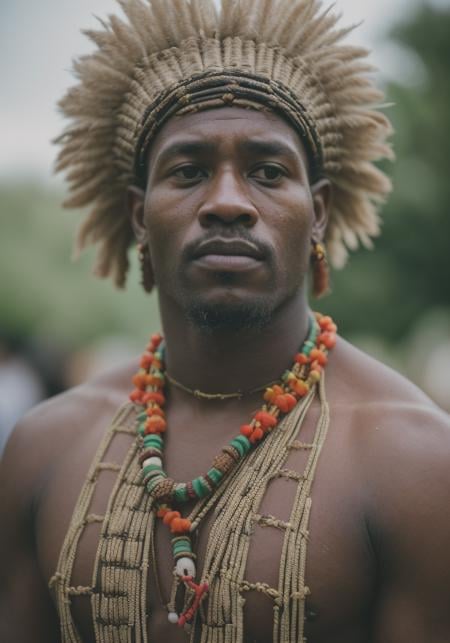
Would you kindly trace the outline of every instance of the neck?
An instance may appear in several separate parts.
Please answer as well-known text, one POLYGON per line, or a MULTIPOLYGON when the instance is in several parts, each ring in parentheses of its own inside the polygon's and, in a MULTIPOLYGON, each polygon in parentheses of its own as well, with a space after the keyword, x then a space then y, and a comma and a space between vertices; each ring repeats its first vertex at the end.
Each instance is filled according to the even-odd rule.
POLYGON ((172 301, 160 295, 160 307, 166 347, 166 364, 168 373, 174 378, 190 389, 198 389, 205 393, 230 393, 238 391, 248 392, 280 378, 284 371, 291 366, 293 358, 305 339, 308 332, 310 311, 304 294, 301 292, 284 304, 275 312, 271 321, 265 328, 256 330, 249 329, 233 331, 221 330, 206 332, 189 321, 172 301))

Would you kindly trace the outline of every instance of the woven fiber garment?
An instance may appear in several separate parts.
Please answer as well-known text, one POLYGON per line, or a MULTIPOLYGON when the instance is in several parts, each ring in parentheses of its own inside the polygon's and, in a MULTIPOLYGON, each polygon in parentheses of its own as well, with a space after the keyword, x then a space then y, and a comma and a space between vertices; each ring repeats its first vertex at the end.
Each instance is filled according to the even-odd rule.
MULTIPOLYGON (((308 533, 312 487, 317 465, 329 426, 329 412, 323 381, 319 392, 315 390, 245 459, 227 483, 219 488, 211 498, 199 502, 194 512, 193 528, 197 527, 209 512, 214 510, 214 518, 210 529, 201 579, 210 585, 209 595, 202 606, 190 635, 191 643, 244 643, 243 613, 246 594, 250 591, 262 591, 274 604, 273 643, 289 643, 303 640, 305 600, 309 593, 306 583, 308 533), (284 533, 279 565, 278 585, 274 587, 246 580, 246 566, 255 524, 268 528, 281 529, 284 533), (288 522, 260 514, 260 506, 269 482, 278 477, 289 477, 297 487, 288 522), (301 443, 303 422, 317 393, 319 394, 321 410, 311 443, 301 443), (284 468, 290 449, 305 449, 308 455, 304 469, 299 472, 284 468)), ((104 457, 116 435, 121 432, 131 432, 135 414, 133 407, 128 405, 121 410, 105 435, 92 464, 78 501, 61 551, 57 570, 50 583, 55 594, 61 625, 62 643, 82 643, 71 613, 71 598, 83 594, 91 603, 96 643, 149 643, 146 620, 153 617, 147 611, 148 574, 153 565, 152 557, 155 520, 151 508, 151 500, 142 484, 138 455, 139 441, 133 441, 120 467, 104 461, 104 457), (83 532, 93 519, 102 522, 91 586, 73 587, 72 574, 83 532), (100 472, 106 467, 116 470, 117 476, 104 517, 91 514, 91 506, 100 472)))
POLYGON ((128 250, 134 239, 125 204, 127 185, 145 185, 145 161, 151 139, 164 122, 174 115, 234 104, 254 109, 268 109, 284 116, 298 131, 309 155, 312 179, 325 175, 333 184, 334 201, 325 239, 331 263, 336 267, 344 266, 348 251, 361 243, 368 246, 379 230, 378 207, 390 190, 390 181, 373 162, 393 155, 387 140, 392 130, 389 121, 380 110, 384 95, 374 86, 366 50, 345 44, 344 39, 350 29, 338 28, 338 18, 318 0, 223 0, 219 8, 212 0, 119 0, 127 20, 111 15, 99 30, 86 31, 97 50, 74 63, 78 82, 59 103, 70 124, 57 141, 61 146, 56 169, 66 172, 72 195, 65 205, 73 207, 92 207, 80 230, 77 245, 78 250, 90 243, 98 244, 97 275, 113 277, 117 285, 124 286, 128 265, 128 250))

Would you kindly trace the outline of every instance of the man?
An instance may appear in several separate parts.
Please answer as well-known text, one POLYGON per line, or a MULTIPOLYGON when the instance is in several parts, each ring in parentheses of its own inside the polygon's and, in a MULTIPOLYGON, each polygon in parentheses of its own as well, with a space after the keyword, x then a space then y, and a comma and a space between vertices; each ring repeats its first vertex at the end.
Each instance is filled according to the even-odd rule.
POLYGON ((40 406, 19 424, 6 450, 2 474, 2 587, 0 625, 1 641, 208 641, 269 641, 439 643, 450 640, 449 472, 450 438, 448 418, 409 382, 338 338, 331 318, 311 315, 307 299, 307 276, 311 264, 316 292, 327 288, 323 241, 334 264, 344 263, 345 247, 368 241, 377 230, 375 203, 389 190, 388 180, 371 163, 388 152, 389 124, 375 108, 381 97, 365 76, 364 52, 342 45, 335 18, 314 0, 225 3, 217 15, 211 2, 153 1, 150 6, 129 0, 121 3, 130 23, 111 18, 101 31, 89 33, 99 50, 78 64, 79 84, 61 103, 73 123, 61 139, 60 169, 70 168, 74 206, 95 203, 80 238, 100 243, 99 273, 123 285, 133 233, 139 243, 145 290, 157 286, 165 340, 154 336, 141 359, 40 406))

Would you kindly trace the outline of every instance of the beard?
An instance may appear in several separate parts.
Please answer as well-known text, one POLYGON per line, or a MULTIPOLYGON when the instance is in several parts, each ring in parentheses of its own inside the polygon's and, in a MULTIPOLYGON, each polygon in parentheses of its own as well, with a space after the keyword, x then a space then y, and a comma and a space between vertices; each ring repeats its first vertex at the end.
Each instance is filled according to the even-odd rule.
MULTIPOLYGON (((260 276, 255 283, 249 282, 239 273, 217 271, 210 278, 211 288, 192 283, 192 277, 189 272, 189 264, 199 243, 188 245, 182 253, 180 262, 170 270, 161 274, 161 281, 158 285, 179 305, 186 320, 200 330, 209 334, 217 332, 234 333, 246 331, 257 332, 265 330, 273 321, 275 315, 284 302, 296 295, 300 284, 286 273, 278 264, 272 247, 259 241, 257 245, 261 249, 267 268, 267 275, 262 282, 260 276), (219 288, 218 296, 212 295, 211 289, 219 288), (242 288, 248 292, 243 295, 242 288)), ((240 230, 238 235, 234 230, 231 236, 255 242, 246 229, 240 230)), ((213 237, 217 234, 213 229, 209 235, 213 237)))
MULTIPOLYGON (((233 294, 236 276, 229 273, 217 273, 216 279, 228 294, 213 302, 200 294, 193 293, 185 282, 185 278, 180 276, 181 287, 179 300, 183 302, 183 307, 187 320, 205 333, 221 332, 236 332, 249 331, 256 332, 264 330, 269 325, 278 306, 273 296, 266 294, 253 295, 245 299, 236 298, 233 294)), ((273 287, 272 293, 277 290, 273 287)))
POLYGON ((192 300, 186 306, 185 310, 187 319, 203 332, 211 333, 216 332, 240 332, 249 330, 256 332, 263 330, 270 325, 274 311, 268 302, 262 301, 254 302, 238 302, 231 304, 213 304, 206 302, 192 300))

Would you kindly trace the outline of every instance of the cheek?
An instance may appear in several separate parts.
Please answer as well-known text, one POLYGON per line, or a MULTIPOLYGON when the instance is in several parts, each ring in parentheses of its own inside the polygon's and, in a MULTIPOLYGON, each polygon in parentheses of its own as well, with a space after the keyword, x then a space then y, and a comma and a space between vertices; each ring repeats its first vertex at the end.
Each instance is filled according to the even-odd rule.
POLYGON ((195 213, 198 206, 198 195, 192 191, 192 192, 176 190, 161 186, 157 186, 148 190, 145 203, 146 219, 149 234, 161 235, 161 230, 165 231, 186 229, 192 222, 195 218, 195 213))
POLYGON ((277 241, 277 249, 278 261, 284 271, 290 273, 298 273, 299 271, 303 274, 308 271, 310 259, 313 216, 312 205, 303 192, 302 197, 290 204, 290 207, 280 211, 285 213, 280 215, 275 226, 274 235, 277 241))
POLYGON ((176 268, 176 258, 180 254, 175 231, 163 223, 155 220, 149 227, 149 243, 151 263, 155 281, 158 286, 162 283, 172 281, 176 268))
POLYGON ((284 248, 284 256, 282 262, 282 268, 286 281, 290 284, 300 284, 309 270, 310 262, 310 241, 306 231, 297 229, 292 231, 285 241, 284 248))
POLYGON ((177 261, 180 257, 183 246, 189 238, 192 219, 191 212, 193 208, 188 199, 181 197, 177 194, 175 199, 174 195, 163 189, 154 189, 147 196, 145 206, 145 218, 149 241, 149 245, 153 271, 158 284, 162 279, 170 280, 172 275, 176 270, 177 261))

